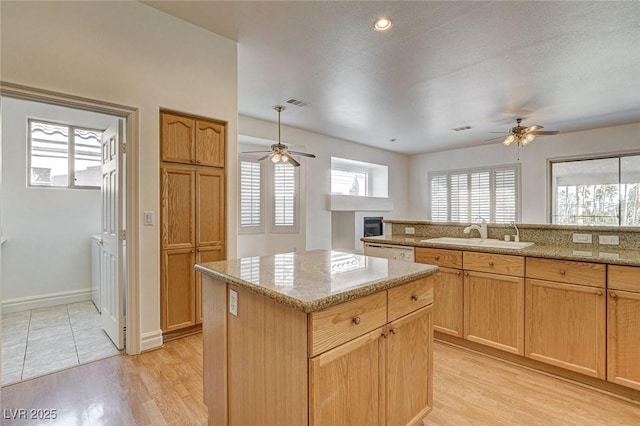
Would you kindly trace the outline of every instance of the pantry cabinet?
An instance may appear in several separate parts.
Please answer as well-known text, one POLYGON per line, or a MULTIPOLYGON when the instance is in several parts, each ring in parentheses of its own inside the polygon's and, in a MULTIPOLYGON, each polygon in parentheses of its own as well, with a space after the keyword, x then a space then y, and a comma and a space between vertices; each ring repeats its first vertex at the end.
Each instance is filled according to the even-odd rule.
POLYGON ((604 380, 606 371, 606 310, 605 283, 606 269, 605 265, 592 263, 531 258, 527 258, 526 303, 526 321, 527 327, 525 355, 530 358, 604 380))
POLYGON ((161 112, 161 140, 160 197, 161 280, 161 326, 164 333, 173 333, 191 329, 202 323, 201 276, 194 269, 196 262, 220 261, 225 258, 226 206, 224 156, 224 124, 199 118, 167 112, 161 112))
POLYGON ((608 351, 607 380, 640 391, 640 267, 609 265, 608 270, 607 343, 608 351))

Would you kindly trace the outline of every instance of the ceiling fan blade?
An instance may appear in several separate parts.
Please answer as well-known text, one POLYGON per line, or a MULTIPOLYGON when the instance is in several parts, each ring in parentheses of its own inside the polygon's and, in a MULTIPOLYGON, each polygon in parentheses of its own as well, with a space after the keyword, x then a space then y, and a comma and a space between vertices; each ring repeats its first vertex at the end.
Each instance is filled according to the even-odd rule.
POLYGON ((299 167, 300 165, 300 163, 296 160, 289 154, 283 154, 283 159, 288 163, 295 167, 299 167))
POLYGON ((300 152, 294 151, 289 151, 289 153, 296 155, 313 158, 316 158, 316 155, 307 153, 300 152))
POLYGON ((265 153, 270 152, 268 153, 272 152, 268 150, 263 150, 259 151, 249 151, 241 152, 241 154, 258 153, 265 153))
POLYGON ((537 135, 535 136, 546 135, 556 135, 560 133, 559 131, 533 131, 531 132, 527 132, 528 134, 537 135))
MULTIPOLYGON (((266 155, 257 159, 256 161, 261 161, 270 157, 274 154, 270 153, 266 155)), ((264 152, 263 150, 262 152, 264 152)))
POLYGON ((538 125, 535 125, 528 127, 526 131, 529 132, 536 131, 537 129, 541 129, 544 127, 539 125, 538 125))

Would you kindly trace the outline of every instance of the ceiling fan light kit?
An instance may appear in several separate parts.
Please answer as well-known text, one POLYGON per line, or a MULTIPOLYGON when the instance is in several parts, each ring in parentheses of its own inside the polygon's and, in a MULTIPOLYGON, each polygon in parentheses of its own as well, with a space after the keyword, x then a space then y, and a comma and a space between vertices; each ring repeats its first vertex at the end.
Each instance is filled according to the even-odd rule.
POLYGON ((316 158, 315 154, 312 154, 294 151, 290 151, 287 146, 281 143, 281 121, 280 116, 282 111, 286 109, 283 105, 277 105, 272 108, 278 112, 278 143, 270 145, 270 151, 251 151, 243 152, 243 154, 258 153, 267 153, 262 157, 258 158, 257 161, 261 161, 270 158, 274 164, 281 163, 285 163, 290 164, 295 167, 299 167, 300 164, 291 154, 312 158, 316 158))
POLYGON ((520 146, 526 146, 531 142, 539 135, 555 135, 559 133, 559 131, 538 131, 543 128, 543 126, 535 125, 529 127, 521 126, 522 118, 516 118, 517 126, 510 129, 509 133, 503 142, 504 146, 509 146, 514 143, 520 146))

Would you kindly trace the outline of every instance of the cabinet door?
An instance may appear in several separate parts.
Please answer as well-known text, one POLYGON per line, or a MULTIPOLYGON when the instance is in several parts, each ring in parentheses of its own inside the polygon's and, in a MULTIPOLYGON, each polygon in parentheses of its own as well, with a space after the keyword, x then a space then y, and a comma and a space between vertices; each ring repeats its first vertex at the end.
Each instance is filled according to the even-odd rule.
POLYGON ((428 414, 432 406, 432 307, 428 306, 388 324, 389 331, 385 340, 386 347, 386 407, 385 412, 386 426, 402 426, 416 424, 428 414))
POLYGON ((194 325, 195 321, 195 249, 162 250, 161 300, 161 324, 164 333, 170 332, 194 325))
POLYGON ((526 279, 526 322, 527 326, 526 343, 526 357, 601 379, 605 379, 606 347, 606 305, 604 289, 532 279, 526 279))
POLYGON ((161 179, 161 237, 162 249, 189 248, 195 246, 195 228, 194 224, 195 212, 195 172, 191 170, 168 168, 161 168, 161 179))
MULTIPOLYGON (((197 248, 196 252, 196 263, 200 264, 209 262, 213 262, 225 259, 224 250, 224 246, 214 246, 210 247, 197 248)), ((203 322, 202 299, 202 272, 195 272, 196 286, 196 323, 199 324, 203 322)))
POLYGON ((515 354, 524 355, 524 278, 477 272, 470 272, 464 271, 464 337, 471 341, 489 346, 515 354))
POLYGON ((195 145, 196 145, 196 164, 219 167, 224 167, 225 161, 225 129, 224 125, 207 121, 198 120, 196 123, 195 145))
POLYGON ((640 391, 640 293, 636 293, 620 291, 609 291, 608 304, 607 338, 608 356, 608 369, 607 380, 640 391))
POLYGON ((198 170, 196 172, 196 190, 197 210, 195 215, 197 222, 196 238, 197 238, 197 247, 219 245, 224 245, 225 235, 225 205, 224 170, 217 169, 198 170))
POLYGON ((195 162, 195 145, 194 143, 196 128, 194 119, 180 116, 168 113, 161 113, 161 160, 166 162, 191 163, 195 162))
POLYGON ((377 329, 371 332, 324 353, 309 360, 309 426, 341 426, 382 425, 380 401, 382 385, 380 377, 383 370, 384 357, 381 341, 382 329, 377 329))
POLYGON ((462 338, 463 336, 463 276, 460 270, 444 268, 440 268, 440 271, 436 274, 434 284, 434 304, 433 308, 434 322, 434 330, 462 338))

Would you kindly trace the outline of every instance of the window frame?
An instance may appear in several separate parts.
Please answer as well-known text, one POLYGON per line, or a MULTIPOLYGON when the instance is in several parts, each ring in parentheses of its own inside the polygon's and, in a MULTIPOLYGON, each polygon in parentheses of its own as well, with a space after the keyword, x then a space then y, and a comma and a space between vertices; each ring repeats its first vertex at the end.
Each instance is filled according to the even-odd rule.
MULTIPOLYGON (((640 156, 640 151, 626 151, 622 152, 609 153, 598 155, 589 155, 565 157, 551 158, 547 160, 547 183, 546 188, 548 192, 547 204, 547 224, 553 224, 554 208, 556 204, 556 192, 554 187, 553 174, 553 163, 564 163, 582 161, 613 159, 618 159, 618 181, 617 185, 620 185, 621 177, 622 172, 620 168, 620 163, 623 157, 627 157, 640 156)), ((609 227, 613 229, 617 227, 632 227, 635 225, 622 225, 622 205, 619 197, 618 204, 618 224, 579 225, 569 224, 555 224, 555 225, 578 226, 596 226, 609 227)))
POLYGON ((331 167, 330 172, 330 194, 339 194, 333 192, 333 170, 352 173, 357 174, 363 174, 365 178, 365 182, 364 195, 340 194, 338 195, 355 196, 362 196, 366 197, 370 196, 371 192, 371 188, 370 169, 354 167, 349 167, 341 163, 338 167, 331 167))
MULTIPOLYGON (((515 171, 515 222, 520 222, 522 213, 521 190, 521 165, 518 163, 511 164, 497 165, 492 166, 430 172, 427 175, 427 215, 430 221, 436 223, 469 223, 477 221, 477 218, 471 216, 471 210, 469 213, 469 222, 452 222, 451 199, 451 176, 465 174, 469 176, 475 173, 489 173, 489 190, 490 202, 489 209, 490 213, 488 218, 483 218, 490 223, 495 223, 496 211, 496 196, 495 175, 497 171, 508 169, 515 171), (433 194, 432 191, 432 179, 436 176, 446 176, 447 221, 434 221, 432 215, 433 194)), ((472 194, 469 187, 468 196, 469 209, 471 209, 470 204, 472 200, 472 194)))
POLYGON ((101 134, 100 159, 101 166, 103 159, 102 135, 106 130, 77 125, 73 125, 49 120, 45 120, 34 118, 27 118, 27 171, 26 169, 27 188, 52 189, 77 189, 98 190, 102 190, 102 185, 95 186, 79 185, 75 185, 75 131, 80 130, 94 132, 98 132, 101 134), (68 182, 66 186, 40 185, 32 184, 31 173, 32 175, 32 122, 50 125, 64 127, 68 128, 67 155, 68 182))
POLYGON ((265 231, 265 215, 266 193, 265 189, 266 183, 265 174, 265 165, 263 161, 257 161, 257 159, 253 157, 244 155, 239 155, 238 160, 238 231, 239 234, 263 234, 265 231), (243 226, 241 221, 242 209, 242 181, 241 177, 242 173, 242 169, 241 162, 249 162, 258 164, 260 168, 260 205, 259 209, 260 219, 260 226, 243 226))

